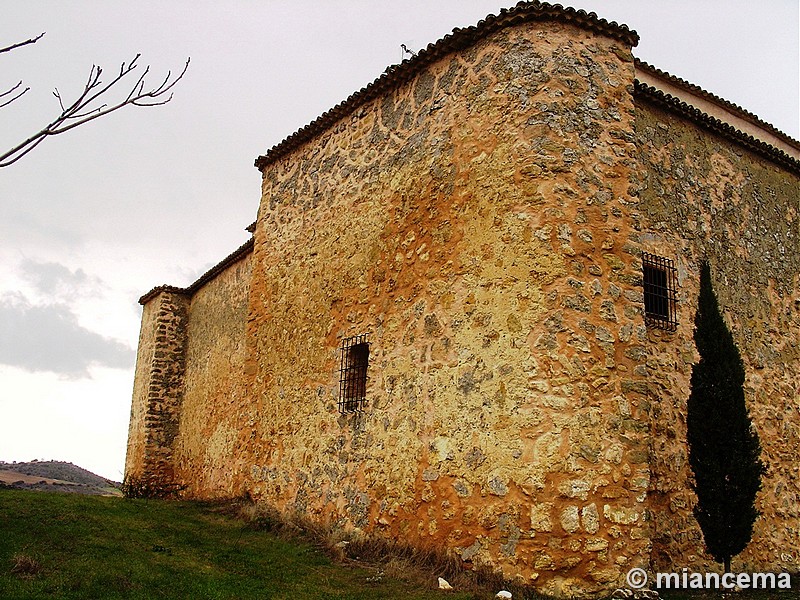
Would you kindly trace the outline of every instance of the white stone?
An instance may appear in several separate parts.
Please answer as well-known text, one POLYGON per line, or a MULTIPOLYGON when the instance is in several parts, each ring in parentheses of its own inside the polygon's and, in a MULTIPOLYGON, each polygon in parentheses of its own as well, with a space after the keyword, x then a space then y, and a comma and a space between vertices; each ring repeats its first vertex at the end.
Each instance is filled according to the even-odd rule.
POLYGON ((552 531, 552 522, 550 516, 550 512, 553 506, 551 503, 544 503, 532 505, 530 509, 531 529, 541 532, 548 532, 552 531))
POLYGON ((580 525, 579 520, 579 510, 577 506, 567 506, 562 512, 560 520, 563 529, 569 533, 573 533, 577 531, 580 525))
POLYGON ((587 533, 594 534, 599 530, 599 513, 596 505, 593 503, 584 507, 581 511, 581 521, 584 529, 587 533))

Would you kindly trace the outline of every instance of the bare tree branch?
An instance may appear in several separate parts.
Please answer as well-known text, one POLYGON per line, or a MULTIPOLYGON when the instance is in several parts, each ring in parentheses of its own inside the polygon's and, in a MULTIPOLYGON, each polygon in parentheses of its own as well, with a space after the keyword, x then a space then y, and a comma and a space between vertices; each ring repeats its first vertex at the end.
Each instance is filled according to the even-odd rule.
MULTIPOLYGON (((10 104, 29 91, 30 87, 26 87, 17 93, 9 99, 4 101, 0 104, 0 108, 1 108, 10 104)), ((0 93, 0 99, 4 98, 3 97, 13 93, 22 86, 23 82, 21 79, 19 82, 8 90, 4 92, 0 93)))
MULTIPOLYGON (((11 46, 0 48, 0 53, 4 53, 26 45, 34 44, 46 34, 43 32, 35 37, 19 43, 13 44, 11 46)), ((7 106, 29 91, 30 87, 27 87, 20 91, 14 96, 9 99, 4 101, 0 104, 0 108, 7 106)), ((4 92, 0 93, 0 98, 9 95, 22 86, 23 82, 21 79, 16 85, 4 92)))
POLYGON ((40 39, 44 36, 46 32, 42 32, 42 33, 35 37, 22 42, 17 43, 7 47, 0 48, 0 53, 8 52, 20 47, 30 44, 36 43, 40 39))
MULTIPOLYGON (((48 137, 63 133, 97 118, 108 114, 128 105, 139 106, 156 106, 165 104, 171 100, 173 96, 170 92, 186 73, 191 59, 187 60, 181 72, 175 78, 169 70, 163 81, 156 88, 146 89, 145 79, 151 69, 147 65, 124 97, 114 104, 98 103, 100 98, 109 93, 138 67, 139 53, 128 63, 122 62, 118 74, 105 84, 101 79, 103 71, 100 66, 92 65, 82 91, 75 100, 67 105, 57 87, 53 93, 59 104, 61 112, 45 127, 8 151, 0 155, 0 167, 5 167, 15 163, 48 137)), ((0 50, 1 52, 31 43, 39 39, 41 35, 36 38, 0 50)), ((0 94, 0 98, 11 93, 21 86, 21 82, 8 91, 0 94)), ((0 108, 15 100, 25 93, 26 89, 4 104, 0 104, 0 108)))

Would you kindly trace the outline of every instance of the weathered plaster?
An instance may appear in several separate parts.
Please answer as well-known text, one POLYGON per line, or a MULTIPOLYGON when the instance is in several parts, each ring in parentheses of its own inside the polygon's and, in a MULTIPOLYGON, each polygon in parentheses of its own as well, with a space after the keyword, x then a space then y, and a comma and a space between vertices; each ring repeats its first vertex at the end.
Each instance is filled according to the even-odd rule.
POLYGON ((250 401, 242 375, 245 353, 245 330, 251 269, 249 253, 202 287, 192 297, 188 314, 188 341, 179 435, 174 462, 178 481, 187 486, 187 493, 196 497, 235 497, 245 491, 237 477, 243 469, 238 451, 241 433, 247 429, 250 419, 250 401))

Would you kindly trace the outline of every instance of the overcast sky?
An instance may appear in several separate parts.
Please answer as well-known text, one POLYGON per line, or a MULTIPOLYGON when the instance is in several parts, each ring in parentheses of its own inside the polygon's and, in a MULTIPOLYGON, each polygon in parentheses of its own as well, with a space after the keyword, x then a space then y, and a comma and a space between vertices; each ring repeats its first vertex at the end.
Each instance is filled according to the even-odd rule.
MULTIPOLYGON (((47 32, 39 42, 0 56, 0 92, 23 78, 32 91, 0 112, 0 148, 3 152, 42 127, 58 111, 53 88, 69 99, 78 94, 92 64, 101 65, 109 76, 139 52, 143 66, 150 63, 153 84, 191 57, 191 66, 170 104, 154 108, 129 108, 47 141, 15 165, 0 170, 0 460, 54 459, 71 461, 112 479, 122 479, 135 356, 141 312, 137 299, 156 284, 186 285, 248 239, 244 228, 255 219, 260 193, 260 175, 252 163, 257 156, 379 76, 386 66, 402 60, 401 43, 415 50, 510 4, 495 0, 380 0, 68 1, 3 0, 0 24, 0 47, 47 32)), ((796 139, 800 136, 798 92, 798 0, 577 0, 571 4, 636 29, 642 40, 633 53, 639 58, 740 105, 796 139)))

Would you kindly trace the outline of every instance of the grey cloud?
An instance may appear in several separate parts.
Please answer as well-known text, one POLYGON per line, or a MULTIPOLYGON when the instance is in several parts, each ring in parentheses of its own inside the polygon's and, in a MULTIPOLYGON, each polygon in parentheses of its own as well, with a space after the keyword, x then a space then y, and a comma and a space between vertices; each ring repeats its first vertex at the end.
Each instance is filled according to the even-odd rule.
POLYGON ((59 263, 53 262, 40 262, 26 258, 21 262, 22 276, 32 284, 41 293, 48 294, 77 292, 88 285, 96 282, 95 278, 91 278, 80 268, 74 271, 59 263))
POLYGON ((134 365, 135 354, 131 347, 82 327, 68 306, 63 304, 33 305, 18 294, 6 294, 0 298, 0 363, 17 367, 33 372, 50 371, 69 378, 89 377, 88 367, 93 364, 113 368, 130 368, 134 365))

